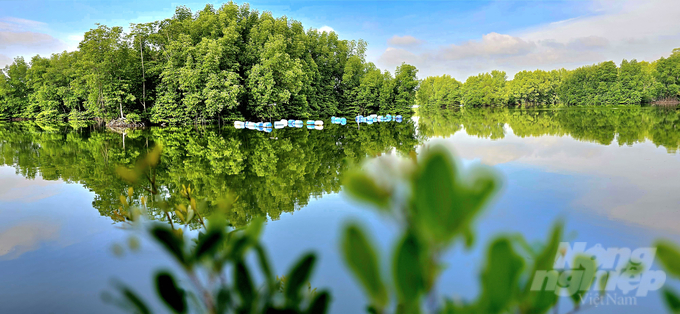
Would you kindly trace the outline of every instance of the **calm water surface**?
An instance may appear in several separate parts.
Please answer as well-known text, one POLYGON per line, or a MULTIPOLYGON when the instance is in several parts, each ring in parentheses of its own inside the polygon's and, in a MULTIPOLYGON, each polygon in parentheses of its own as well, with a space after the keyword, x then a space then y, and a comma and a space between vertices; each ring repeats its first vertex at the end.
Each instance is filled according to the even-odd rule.
MULTIPOLYGON (((448 266, 438 286, 440 294, 472 300, 478 294, 479 261, 485 246, 498 233, 522 233, 530 242, 543 241, 556 218, 566 221, 567 241, 607 247, 646 247, 660 237, 680 242, 680 154, 680 114, 675 110, 624 108, 549 110, 466 110, 444 113, 427 113, 403 123, 337 126, 328 124, 324 130, 285 129, 267 133, 229 128, 154 128, 122 134, 89 126, 67 125, 46 125, 30 122, 0 124, 0 313, 121 313, 116 308, 101 301, 101 292, 109 289, 114 278, 131 285, 147 296, 152 295, 151 276, 153 268, 174 266, 165 254, 143 239, 141 251, 117 257, 112 252, 112 245, 126 242, 130 235, 113 213, 119 204, 118 197, 129 187, 115 175, 115 165, 132 163, 159 141, 165 148, 156 179, 171 196, 184 184, 193 186, 201 198, 213 199, 230 191, 240 196, 229 220, 238 227, 256 216, 266 215, 269 221, 263 239, 280 275, 286 272, 297 256, 310 249, 320 252, 320 262, 312 281, 312 286, 331 289, 334 297, 333 314, 362 312, 366 302, 340 261, 337 239, 343 223, 356 218, 371 229, 386 253, 397 229, 366 208, 344 197, 339 184, 342 173, 365 157, 386 154, 404 155, 436 142, 451 146, 466 164, 482 163, 494 166, 504 179, 504 189, 476 225, 477 242, 470 252, 457 246, 444 257, 448 266)), ((637 306, 612 306, 589 309, 586 313, 646 313, 664 310, 659 294, 653 293, 637 299, 637 306)), ((561 302, 567 313, 567 302, 561 302)))

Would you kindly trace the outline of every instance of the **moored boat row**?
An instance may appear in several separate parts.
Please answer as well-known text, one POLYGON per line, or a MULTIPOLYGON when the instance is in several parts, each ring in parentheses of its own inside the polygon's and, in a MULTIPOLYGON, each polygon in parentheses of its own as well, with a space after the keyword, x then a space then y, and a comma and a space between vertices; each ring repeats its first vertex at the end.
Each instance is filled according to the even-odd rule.
POLYGON ((361 115, 355 116, 355 120, 358 124, 363 123, 372 124, 376 122, 392 122, 392 121, 400 123, 403 119, 401 115, 395 115, 395 116, 388 114, 385 116, 373 114, 365 117, 361 115))
MULTIPOLYGON (((301 120, 290 120, 282 119, 284 120, 275 121, 273 124, 269 122, 251 122, 235 121, 233 126, 237 129, 248 129, 262 131, 266 132, 270 132, 274 129, 281 129, 286 127, 295 128, 300 128, 304 127, 305 123, 301 120)), ((308 129, 315 129, 319 130, 323 129, 323 121, 319 120, 308 120, 306 123, 308 129)))
MULTIPOLYGON (((284 120, 275 121, 273 124, 269 122, 251 122, 235 121, 233 126, 237 129, 249 129, 270 132, 274 129, 281 129, 286 127, 295 128, 301 128, 306 125, 308 129, 323 130, 323 120, 307 120, 306 123, 301 120, 290 120, 282 119, 284 120)), ((373 114, 365 117, 361 115, 356 116, 355 120, 358 124, 363 123, 372 124, 376 122, 402 122, 402 116, 398 115, 394 116, 389 114, 385 116, 373 114)), ((333 116, 330 123, 334 124, 347 125, 347 119, 343 117, 337 117, 333 116)))

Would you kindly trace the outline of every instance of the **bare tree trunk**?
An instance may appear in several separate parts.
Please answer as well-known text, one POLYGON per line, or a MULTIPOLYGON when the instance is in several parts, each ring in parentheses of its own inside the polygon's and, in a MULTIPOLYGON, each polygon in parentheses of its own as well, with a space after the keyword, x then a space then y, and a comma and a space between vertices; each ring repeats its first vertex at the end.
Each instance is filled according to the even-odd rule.
POLYGON ((124 118, 123 110, 122 105, 122 100, 119 99, 119 105, 121 118, 124 118))
POLYGON ((145 71, 144 66, 143 51, 143 47, 141 39, 140 42, 140 52, 142 69, 143 81, 142 80, 143 86, 143 92, 142 103, 144 110, 144 112, 146 112, 145 95, 145 71))

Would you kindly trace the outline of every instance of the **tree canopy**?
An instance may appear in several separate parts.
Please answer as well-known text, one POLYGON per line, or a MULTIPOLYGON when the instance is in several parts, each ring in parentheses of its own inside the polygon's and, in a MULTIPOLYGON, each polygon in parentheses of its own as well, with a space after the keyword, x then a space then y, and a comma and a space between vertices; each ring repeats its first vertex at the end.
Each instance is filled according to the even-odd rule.
POLYGON ((119 26, 99 25, 85 33, 77 51, 57 53, 47 57, 35 56, 29 62, 20 56, 0 72, 0 118, 21 118, 51 120, 100 118, 105 120, 134 114, 155 123, 177 124, 221 120, 246 119, 315 118, 361 113, 410 114, 418 83, 415 66, 403 64, 392 74, 365 60, 366 41, 340 39, 336 33, 304 28, 300 22, 251 9, 248 4, 240 5, 230 2, 218 8, 210 5, 195 13, 183 6, 177 8, 173 17, 149 23, 131 24, 127 33, 119 26))
POLYGON ((539 70, 517 72, 512 80, 508 80, 504 71, 494 71, 469 77, 463 84, 447 75, 425 78, 417 91, 416 101, 421 111, 426 112, 443 108, 455 108, 461 105, 470 107, 491 106, 557 106, 630 105, 635 105, 662 102, 678 103, 680 96, 680 48, 674 50, 670 57, 651 62, 623 59, 619 66, 612 61, 580 67, 573 70, 562 69, 549 71, 539 70))

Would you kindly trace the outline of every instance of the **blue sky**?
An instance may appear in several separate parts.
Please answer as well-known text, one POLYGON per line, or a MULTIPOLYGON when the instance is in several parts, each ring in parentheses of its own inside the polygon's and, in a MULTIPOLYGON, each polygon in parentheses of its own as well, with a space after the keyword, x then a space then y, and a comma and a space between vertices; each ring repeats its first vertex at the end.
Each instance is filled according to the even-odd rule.
MULTIPOLYGON (((638 1, 585 0, 581 1, 338 1, 250 1, 251 7, 263 11, 270 11, 276 16, 284 15, 302 22, 305 27, 333 29, 344 39, 365 39, 369 42, 368 59, 382 68, 392 70, 403 61, 414 64, 420 69, 420 76, 447 74, 463 80, 469 75, 496 69, 505 70, 510 76, 522 69, 551 69, 563 67, 569 68, 609 60, 619 62, 623 59, 653 60, 667 55, 680 44, 680 5, 675 1, 638 1)), ((4 66, 16 56, 47 55, 54 52, 75 49, 83 33, 98 23, 114 26, 126 26, 132 23, 147 22, 172 16, 175 6, 183 4, 196 11, 209 3, 219 6, 222 2, 193 1, 179 2, 155 0, 119 1, 29 1, 0 0, 0 66, 4 66)))

